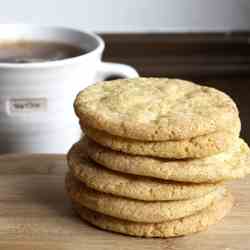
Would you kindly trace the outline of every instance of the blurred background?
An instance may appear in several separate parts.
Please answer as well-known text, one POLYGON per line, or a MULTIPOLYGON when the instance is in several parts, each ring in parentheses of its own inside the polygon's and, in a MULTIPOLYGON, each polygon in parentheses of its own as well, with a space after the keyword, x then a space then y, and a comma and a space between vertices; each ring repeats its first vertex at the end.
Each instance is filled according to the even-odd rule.
POLYGON ((56 24, 78 28, 91 30, 97 32, 171 32, 204 31, 221 31, 242 30, 250 28, 250 4, 249 0, 215 0, 205 1, 195 0, 183 1, 179 0, 175 1, 169 0, 78 0, 71 1, 65 0, 45 0, 41 1, 25 0, 20 1, 12 0, 2 1, 0 11, 0 23, 19 22, 45 24, 56 24))
POLYGON ((250 142, 250 131, 249 127, 250 121, 250 27, 250 0, 212 0, 208 1, 192 0, 187 1, 155 0, 79 0, 72 1, 64 0, 45 0, 41 1, 25 0, 20 1, 9 0, 1 2, 0 15, 0 23, 26 23, 67 26, 83 30, 88 30, 96 32, 102 36, 106 43, 106 49, 104 55, 104 60, 125 63, 131 65, 137 69, 140 75, 148 76, 182 78, 194 81, 198 83, 213 86, 224 91, 233 97, 239 107, 243 126, 242 131, 243 138, 250 142))

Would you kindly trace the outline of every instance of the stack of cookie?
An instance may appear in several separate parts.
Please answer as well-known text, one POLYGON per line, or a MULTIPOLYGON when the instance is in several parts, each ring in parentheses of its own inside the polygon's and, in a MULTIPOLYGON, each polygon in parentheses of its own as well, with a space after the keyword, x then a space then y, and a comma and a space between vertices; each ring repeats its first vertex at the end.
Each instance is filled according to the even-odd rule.
POLYGON ((250 155, 248 146, 239 136, 241 126, 237 107, 230 97, 223 93, 212 88, 200 86, 190 82, 174 79, 136 78, 97 83, 80 92, 75 101, 75 111, 80 120, 81 126, 86 136, 73 146, 68 154, 68 163, 70 170, 66 178, 66 188, 77 212, 83 219, 100 228, 129 235, 149 237, 169 237, 188 234, 204 230, 210 225, 215 223, 227 214, 233 205, 233 198, 223 185, 223 181, 243 177, 250 172, 250 155))

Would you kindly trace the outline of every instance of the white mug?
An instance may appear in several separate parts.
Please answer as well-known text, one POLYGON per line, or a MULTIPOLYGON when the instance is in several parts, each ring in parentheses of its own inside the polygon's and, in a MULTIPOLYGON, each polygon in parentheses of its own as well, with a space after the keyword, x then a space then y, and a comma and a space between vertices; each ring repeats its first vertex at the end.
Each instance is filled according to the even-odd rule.
POLYGON ((55 61, 24 63, 0 63, 0 153, 17 153, 21 152, 32 153, 66 153, 69 149, 71 145, 79 139, 81 134, 78 122, 73 110, 73 102, 78 92, 96 81, 101 80, 113 75, 126 78, 138 76, 137 72, 131 67, 123 64, 110 63, 102 62, 101 59, 104 48, 104 42, 100 37, 92 33, 79 31, 67 28, 17 24, 4 24, 0 26, 0 41, 8 41, 25 40, 61 42, 81 47, 90 52, 76 57, 55 61))

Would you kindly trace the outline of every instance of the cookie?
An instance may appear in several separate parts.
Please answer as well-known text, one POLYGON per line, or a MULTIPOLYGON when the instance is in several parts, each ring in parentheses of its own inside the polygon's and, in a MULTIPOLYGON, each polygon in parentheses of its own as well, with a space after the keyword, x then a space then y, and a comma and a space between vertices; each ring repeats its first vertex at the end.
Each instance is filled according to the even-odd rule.
POLYGON ((109 134, 105 132, 88 127, 81 126, 86 135, 97 143, 114 150, 123 152, 128 154, 149 156, 173 159, 198 158, 202 158, 225 151, 238 139, 239 134, 240 130, 240 126, 235 127, 234 133, 232 132, 221 131, 184 140, 174 141, 164 141, 154 142, 134 140, 120 137, 109 134))
POLYGON ((200 184, 184 183, 169 181, 135 175, 126 174, 110 170, 95 163, 87 158, 85 151, 86 151, 86 144, 82 143, 78 143, 73 146, 68 155, 68 164, 73 175, 84 183, 88 187, 95 190, 119 196, 135 199, 148 201, 165 200, 179 200, 197 198, 209 193, 221 186, 223 184, 212 184, 204 183, 200 184))
POLYGON ((96 162, 108 168, 113 170, 136 175, 153 177, 161 179, 183 182, 201 183, 210 182, 208 183, 232 179, 241 178, 250 173, 250 151, 248 145, 241 139, 237 139, 235 143, 225 152, 204 158, 198 159, 174 160, 169 161, 165 159, 130 155, 108 149, 86 138, 82 139, 84 143, 88 142, 88 145, 84 147, 83 151, 87 150, 88 156, 96 162))
POLYGON ((190 234, 206 230, 208 226, 216 223, 228 214, 233 205, 233 198, 230 193, 225 193, 222 197, 214 202, 208 207, 197 213, 181 219, 178 219, 166 222, 156 223, 141 223, 118 219, 113 217, 96 212, 88 209, 82 206, 77 203, 73 203, 75 209, 78 214, 82 219, 99 228, 106 230, 133 236, 146 237, 160 237, 162 238, 173 237, 190 234))
POLYGON ((207 207, 216 199, 222 195, 226 190, 222 187, 199 198, 181 201, 145 201, 135 200, 103 193, 94 190, 86 187, 85 185, 70 174, 68 174, 66 178, 66 189, 72 200, 92 210, 114 217, 131 221, 153 223, 158 222, 167 221, 188 216, 207 207))
POLYGON ((235 123, 239 119, 238 110, 234 102, 229 96, 222 92, 213 88, 201 86, 187 81, 177 79, 157 78, 135 78, 133 79, 122 79, 105 82, 101 82, 86 88, 78 94, 74 104, 75 111, 78 117, 84 122, 85 126, 91 127, 105 131, 110 134, 128 138, 146 141, 175 140, 179 140, 191 138, 220 131, 227 131, 230 125, 235 123))

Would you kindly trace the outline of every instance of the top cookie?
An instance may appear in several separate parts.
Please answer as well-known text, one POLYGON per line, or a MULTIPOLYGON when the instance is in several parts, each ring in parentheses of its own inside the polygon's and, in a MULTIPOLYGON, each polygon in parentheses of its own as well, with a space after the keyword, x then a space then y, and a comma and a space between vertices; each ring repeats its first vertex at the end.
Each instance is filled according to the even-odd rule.
POLYGON ((114 135, 132 139, 153 141, 166 140, 177 140, 190 138, 223 130, 229 130, 229 124, 234 123, 239 117, 237 107, 231 98, 224 93, 215 89, 194 84, 194 83, 177 79, 157 78, 136 78, 132 79, 123 79, 98 83, 87 88, 79 93, 75 101, 74 105, 76 113, 83 123, 87 126, 102 130, 114 135))

